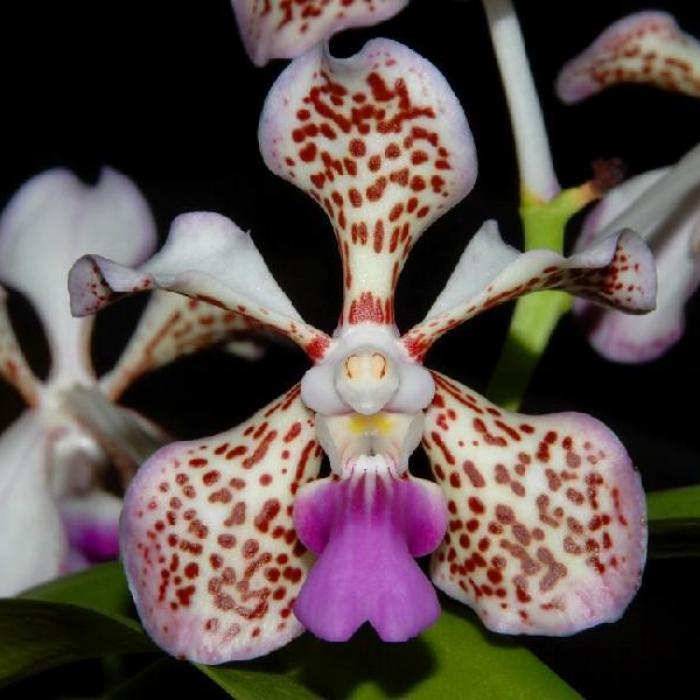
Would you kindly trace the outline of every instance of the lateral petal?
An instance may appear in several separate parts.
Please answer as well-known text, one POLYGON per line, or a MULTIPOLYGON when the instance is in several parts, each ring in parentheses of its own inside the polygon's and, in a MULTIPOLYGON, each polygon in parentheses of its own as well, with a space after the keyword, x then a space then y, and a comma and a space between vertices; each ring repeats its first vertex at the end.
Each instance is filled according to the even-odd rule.
POLYGON ((100 385, 110 398, 115 399, 132 383, 143 374, 152 371, 181 357, 260 327, 260 324, 239 314, 209 303, 170 292, 156 290, 152 295, 133 334, 113 369, 100 378, 100 385))
POLYGON ((447 537, 432 561, 433 580, 442 591, 473 608, 490 630, 512 634, 568 635, 600 623, 614 621, 621 616, 640 584, 646 549, 645 501, 640 479, 622 445, 610 430, 589 415, 570 413, 534 417, 505 412, 462 385, 435 372, 436 395, 427 412, 424 444, 437 480, 447 495, 450 520, 447 537))
POLYGON ((411 249, 426 227, 459 201, 473 188, 477 170, 474 144, 462 107, 443 76, 433 65, 403 45, 384 39, 375 39, 351 58, 335 59, 321 45, 292 62, 274 84, 265 103, 259 129, 260 150, 269 169, 311 195, 323 207, 331 220, 342 257, 344 302, 340 324, 372 323, 394 325, 393 298, 398 276, 411 249))
POLYGON ((33 304, 46 329, 52 353, 52 378, 63 383, 92 381, 93 376, 89 353, 89 336, 92 323, 71 318, 66 283, 66 274, 76 258, 90 250, 112 257, 125 264, 138 264, 154 250, 156 238, 155 226, 146 202, 131 181, 115 171, 104 168, 95 187, 83 185, 70 171, 58 169, 48 171, 36 176, 23 185, 4 210, 0 224, 0 280, 25 294, 33 304))
POLYGON ((550 250, 538 249, 522 253, 502 241, 495 221, 487 221, 470 241, 445 287, 422 322, 413 327, 401 338, 412 357, 422 358, 433 343, 447 331, 474 316, 499 304, 538 290, 557 288, 593 300, 598 304, 641 314, 655 307, 656 279, 654 258, 644 242, 631 230, 623 230, 598 241, 568 258, 550 250))
POLYGON ((610 86, 626 82, 647 83, 666 90, 683 93, 700 98, 700 42, 682 31, 672 16, 666 13, 653 11, 645 11, 629 15, 613 23, 583 52, 566 64, 561 71, 556 82, 556 91, 561 100, 568 104, 576 103, 610 86))
POLYGON ((144 625, 157 644, 175 656, 210 664, 256 657, 282 646, 304 630, 292 613, 293 603, 312 560, 298 540, 291 519, 293 497, 299 486, 318 475, 322 452, 315 438, 314 414, 302 404, 297 386, 236 428, 209 438, 172 444, 158 451, 138 472, 127 493, 121 521, 120 544, 130 586, 144 625))
POLYGON ((50 493, 47 454, 48 431, 44 413, 39 410, 30 410, 21 415, 0 437, 0 556, 0 596, 11 596, 27 588, 58 576, 68 552, 66 536, 56 503, 50 493))
POLYGON ((409 0, 306 0, 302 3, 282 0, 267 0, 263 4, 258 0, 231 0, 246 51, 255 65, 263 66, 272 58, 295 58, 317 44, 329 40, 331 36, 347 28, 370 26, 390 18, 405 7, 409 0))
POLYGON ((251 321, 260 323, 288 336, 315 358, 323 354, 330 340, 326 335, 304 322, 270 272, 250 236, 225 217, 211 212, 198 212, 181 215, 174 220, 167 241, 160 251, 138 269, 130 268, 98 255, 86 255, 76 262, 69 275, 72 313, 79 316, 93 313, 126 294, 158 288, 183 294, 215 305, 251 321))
MULTIPOLYGON (((579 318, 593 347, 604 357, 618 362, 635 363, 651 361, 661 356, 682 337, 685 328, 684 305, 700 285, 700 258, 694 246, 694 239, 700 226, 700 189, 692 187, 671 212, 648 222, 648 227, 639 231, 655 253, 658 279, 658 293, 656 309, 645 316, 631 316, 616 311, 597 308, 582 300, 575 301, 574 312, 579 318)), ((587 245, 622 212, 645 195, 671 169, 663 168, 632 178, 609 192, 586 219, 579 241, 581 245, 587 245)))

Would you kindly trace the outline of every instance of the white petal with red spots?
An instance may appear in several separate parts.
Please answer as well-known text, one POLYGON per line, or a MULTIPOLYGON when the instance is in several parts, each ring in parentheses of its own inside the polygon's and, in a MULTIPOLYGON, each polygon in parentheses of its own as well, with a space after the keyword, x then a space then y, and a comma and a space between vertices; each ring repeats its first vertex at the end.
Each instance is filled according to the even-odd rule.
POLYGON ((273 58, 295 58, 322 41, 328 40, 334 34, 347 28, 369 26, 390 18, 406 6, 407 0, 231 0, 247 54, 256 65, 261 66, 273 58))
POLYGON ((347 59, 335 59, 321 45, 292 63, 278 79, 269 94, 262 114, 259 135, 262 154, 269 169, 310 194, 326 210, 334 227, 343 261, 344 301, 341 323, 393 323, 393 296, 398 276, 410 249, 428 225, 464 197, 473 187, 477 170, 474 146, 465 115, 454 93, 437 69, 405 46, 381 38, 367 43, 361 52, 347 59))
POLYGON ((587 415, 572 413, 533 417, 505 412, 458 383, 434 372, 437 393, 427 412, 424 443, 435 475, 447 496, 450 519, 446 540, 433 558, 433 582, 447 594, 471 606, 491 630, 510 633, 565 635, 620 617, 639 586, 646 545, 645 502, 640 480, 620 442, 604 425, 587 415))
POLYGON ((680 92, 700 98, 700 43, 694 38, 684 33, 670 14, 646 11, 633 14, 617 21, 607 29, 581 54, 566 64, 557 78, 556 89, 560 99, 569 104, 580 101, 610 86, 627 82, 646 83, 674 92, 680 92))
POLYGON ((298 487, 317 476, 322 452, 316 440, 313 414, 300 402, 298 385, 235 429, 206 439, 176 443, 160 450, 140 469, 127 494, 121 522, 121 547, 130 586, 142 619, 151 636, 171 654, 210 664, 255 657, 280 647, 303 631, 292 613, 293 602, 312 560, 298 541, 292 523, 292 502, 298 487))
POLYGON ((178 292, 219 306, 248 320, 261 323, 286 335, 299 344, 313 357, 321 356, 328 343, 327 336, 304 322, 270 272, 249 235, 224 216, 207 211, 181 215, 174 220, 167 241, 161 250, 138 269, 129 268, 97 255, 85 255, 75 263, 69 275, 69 288, 71 295, 71 309, 75 315, 91 314, 127 293, 134 293, 156 288, 178 292))
POLYGON ((134 332, 114 368, 100 379, 101 388, 112 398, 118 397, 126 387, 143 374, 203 348, 249 332, 260 325, 241 315, 215 305, 174 293, 157 290, 153 294, 134 332))
POLYGON ((409 330, 401 339, 413 357, 421 358, 436 340, 453 327, 496 305, 541 289, 560 288, 603 305, 639 313, 655 308, 656 280, 654 259, 648 248, 634 232, 625 230, 609 236, 566 258, 550 250, 538 249, 522 253, 502 241, 495 222, 488 220, 471 240, 443 290, 422 322, 409 330))

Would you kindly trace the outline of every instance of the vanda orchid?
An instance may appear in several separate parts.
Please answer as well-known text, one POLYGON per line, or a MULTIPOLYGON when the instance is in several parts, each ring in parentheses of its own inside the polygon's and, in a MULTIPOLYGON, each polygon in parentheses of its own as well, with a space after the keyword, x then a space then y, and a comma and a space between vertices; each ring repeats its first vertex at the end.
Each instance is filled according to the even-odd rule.
POLYGON ((150 635, 171 654, 210 664, 256 657, 280 647, 306 629, 325 640, 345 641, 367 620, 385 641, 405 641, 433 623, 439 615, 437 596, 414 559, 432 552, 431 577, 440 590, 472 607, 490 629, 510 633, 565 635, 620 616, 639 585, 646 549, 645 506, 639 479, 621 443, 605 426, 587 415, 572 413, 533 417, 503 411, 467 387, 421 365, 430 347, 448 330, 498 304, 539 289, 562 288, 608 306, 639 313, 654 307, 655 281, 652 256, 631 231, 621 231, 568 258, 544 249, 520 254, 501 240, 495 222, 486 222, 471 241, 425 319, 400 336, 394 321, 394 291, 406 257, 427 226, 468 194, 476 178, 475 148, 462 108, 439 71, 411 50, 391 40, 372 40, 353 58, 335 59, 319 46, 291 63, 272 87, 261 117, 259 141, 268 168, 310 194, 331 218, 343 264, 343 307, 332 337, 304 321, 271 275, 250 237, 225 217, 208 212, 178 216, 163 250, 137 269, 94 254, 81 258, 70 273, 71 308, 79 315, 92 313, 125 294, 158 288, 179 292, 283 333, 302 347, 314 364, 299 383, 240 426, 212 437, 166 446, 145 463, 130 486, 121 520, 121 553, 139 613, 150 635), (436 483, 411 476, 408 459, 420 442, 427 452, 436 483), (330 460, 330 476, 318 478, 324 452, 330 460))
POLYGON ((98 250, 127 264, 137 264, 152 255, 156 242, 155 224, 145 199, 125 176, 106 168, 94 187, 84 185, 70 172, 58 169, 39 174, 24 185, 8 204, 0 221, 0 281, 24 294, 33 305, 47 333, 52 362, 48 378, 41 382, 32 372, 19 347, 6 308, 4 290, 0 310, 0 370, 5 379, 15 386, 30 407, 0 438, 0 596, 11 595, 44 581, 118 554, 117 524, 122 501, 105 487, 108 465, 115 462, 127 479, 133 467, 163 441, 162 432, 131 411, 112 404, 135 378, 175 358, 250 325, 217 308, 163 292, 155 294, 133 337, 113 370, 98 381, 90 360, 90 339, 94 318, 76 319, 70 315, 66 276, 74 258, 88 250, 98 250), (75 394, 75 388, 92 389, 92 393, 75 394))
MULTIPOLYGON (((682 337, 684 329, 684 306, 700 283, 700 146, 696 146, 674 168, 660 168, 637 176, 610 191, 587 218, 578 243, 579 248, 588 245, 597 235, 603 235, 621 226, 629 226, 642 235, 653 251, 657 261, 659 281, 657 309, 646 316, 632 319, 614 311, 595 309, 581 300, 575 304, 575 311, 582 320, 593 345, 603 356, 616 361, 632 363, 645 362, 659 358, 682 337)), ((564 66, 557 80, 557 93, 565 103, 575 103, 594 95, 604 88, 631 82, 644 83, 694 97, 700 97, 700 42, 682 31, 672 16, 662 12, 642 12, 627 16, 606 29, 591 46, 564 66)))

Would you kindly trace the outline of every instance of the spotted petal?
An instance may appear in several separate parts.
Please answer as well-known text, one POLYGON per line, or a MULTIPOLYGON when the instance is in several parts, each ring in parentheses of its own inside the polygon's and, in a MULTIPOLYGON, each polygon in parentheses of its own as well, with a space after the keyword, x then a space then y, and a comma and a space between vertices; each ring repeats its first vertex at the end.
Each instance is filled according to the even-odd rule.
POLYGON ((588 415, 572 413, 533 417, 505 412, 458 383, 434 372, 436 388, 435 400, 427 412, 424 442, 434 474, 447 495, 450 520, 447 538, 432 560, 434 584, 451 596, 471 606, 491 630, 508 633, 567 635, 597 624, 618 619, 637 590, 645 558, 646 537, 644 496, 640 481, 622 445, 606 427, 588 415))
MULTIPOLYGON (((582 300, 576 302, 574 310, 581 320, 592 344, 604 356, 615 361, 635 363, 653 360, 660 356, 679 340, 683 333, 685 325, 683 308, 700 284, 700 250, 697 245, 700 222, 700 190, 691 188, 671 212, 648 221, 646 227, 640 229, 640 233, 655 252, 658 278, 658 296, 656 310, 643 316, 629 316, 616 311, 597 308, 582 300)), ((654 185, 664 178, 670 169, 659 169, 631 179, 608 193, 604 199, 588 217, 581 235, 581 244, 587 245, 621 213, 634 203, 643 199, 654 185)))
POLYGON ((644 242, 632 231, 626 230, 611 235, 567 258, 549 250, 539 249, 521 253, 501 240, 495 221, 487 221, 469 243, 450 278, 423 321, 408 331, 401 339, 413 357, 421 358, 438 338, 455 326, 496 305, 528 293, 544 289, 558 288, 592 300, 599 304, 636 313, 645 312, 654 308, 656 281, 654 259, 644 242))
POLYGON ((173 293, 157 290, 153 294, 134 332, 114 368, 100 379, 101 388, 113 399, 117 398, 128 386, 144 373, 152 371, 181 357, 211 345, 235 338, 259 327, 257 323, 241 315, 215 305, 173 293))
POLYGON ((409 49, 391 40, 372 40, 352 58, 335 59, 321 45, 290 64, 274 84, 262 113, 259 136, 262 154, 269 169, 310 194, 325 209, 332 222, 343 262, 344 298, 341 325, 368 322, 394 324, 393 297, 397 279, 410 249, 426 227, 472 190, 477 170, 473 141, 462 108, 446 81, 435 67, 409 49))
POLYGON ((59 575, 68 551, 67 541, 57 506, 50 493, 47 453, 47 426, 44 413, 38 409, 26 412, 0 436, 0 555, 0 596, 14 595, 24 589, 59 575))
POLYGON ((559 98, 569 104, 576 103, 612 85, 628 82, 647 83, 671 91, 683 93, 700 98, 700 42, 682 31, 672 16, 661 12, 646 11, 630 15, 615 22, 598 37, 589 48, 566 64, 557 78, 556 87, 559 98))
POLYGON ((93 313, 125 294, 157 288, 174 291, 211 303, 246 319, 263 324, 286 335, 300 345, 313 357, 321 356, 329 343, 326 335, 305 323, 274 279, 250 237, 227 218, 214 213, 202 212, 181 215, 174 220, 166 243, 160 251, 138 269, 129 268, 97 255, 87 255, 76 262, 68 276, 72 311, 76 316, 93 313))
POLYGON ((348 28, 370 26, 390 18, 406 6, 408 0, 306 0, 302 2, 287 0, 231 0, 246 51, 256 65, 261 66, 274 58, 295 58, 315 45, 329 39, 334 34, 348 28))
POLYGON ((0 280, 24 293, 35 307, 47 331, 53 359, 52 378, 67 384, 76 381, 89 382, 92 378, 88 341, 91 321, 71 319, 66 284, 66 276, 75 259, 90 249, 112 257, 126 264, 138 264, 151 253, 155 245, 155 227, 148 207, 141 194, 129 180, 115 171, 104 169, 95 187, 85 186, 70 172, 63 170, 51 170, 32 178, 18 192, 7 206, 0 221, 0 280))
POLYGON ((0 372, 5 379, 15 386, 30 406, 34 406, 38 402, 39 388, 37 380, 27 362, 20 348, 7 311, 5 290, 0 286, 0 372))
POLYGON ((298 386, 235 429, 207 439, 175 443, 157 452, 138 472, 127 494, 121 522, 121 548, 132 592, 143 621, 151 636, 170 654, 209 664, 255 657, 281 647, 304 629, 292 614, 292 605, 312 560, 298 541, 291 521, 292 499, 299 486, 317 475, 322 453, 315 439, 314 415, 300 402, 298 386))

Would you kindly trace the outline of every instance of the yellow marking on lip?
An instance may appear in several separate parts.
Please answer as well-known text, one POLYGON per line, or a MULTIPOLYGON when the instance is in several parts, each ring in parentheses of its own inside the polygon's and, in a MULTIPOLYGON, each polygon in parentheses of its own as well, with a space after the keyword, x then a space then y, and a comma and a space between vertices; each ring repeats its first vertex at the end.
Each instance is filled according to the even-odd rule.
POLYGON ((357 435, 371 432, 382 435, 386 435, 390 433, 393 427, 393 422, 388 414, 382 412, 372 415, 367 416, 359 414, 353 414, 350 420, 350 431, 357 435))

